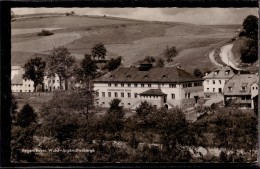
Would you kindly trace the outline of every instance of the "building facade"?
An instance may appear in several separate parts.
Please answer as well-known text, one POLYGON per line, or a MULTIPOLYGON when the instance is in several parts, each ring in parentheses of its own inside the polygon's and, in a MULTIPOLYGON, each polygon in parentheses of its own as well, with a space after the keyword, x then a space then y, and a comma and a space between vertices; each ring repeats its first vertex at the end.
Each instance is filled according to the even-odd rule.
POLYGON ((235 75, 234 71, 231 67, 227 66, 226 66, 212 72, 208 74, 203 77, 204 81, 203 84, 204 88, 204 92, 205 98, 209 98, 215 95, 222 94, 223 94, 223 90, 225 85, 227 81, 235 75))
POLYGON ((238 74, 234 76, 226 83, 226 84, 224 88, 224 103, 226 106, 228 102, 232 100, 234 103, 239 105, 240 106, 254 108, 254 99, 257 95, 258 97, 258 79, 259 79, 257 74, 238 74))
POLYGON ((140 105, 142 101, 147 101, 157 108, 165 106, 171 108, 176 106, 183 107, 184 104, 193 104, 197 101, 199 97, 203 96, 203 89, 202 85, 203 79, 197 78, 185 71, 181 69, 174 67, 154 67, 150 64, 141 64, 140 67, 121 67, 93 81, 94 89, 97 94, 97 100, 96 105, 103 107, 110 107, 109 103, 116 98, 121 100, 121 106, 124 106, 125 108, 134 109, 140 105))

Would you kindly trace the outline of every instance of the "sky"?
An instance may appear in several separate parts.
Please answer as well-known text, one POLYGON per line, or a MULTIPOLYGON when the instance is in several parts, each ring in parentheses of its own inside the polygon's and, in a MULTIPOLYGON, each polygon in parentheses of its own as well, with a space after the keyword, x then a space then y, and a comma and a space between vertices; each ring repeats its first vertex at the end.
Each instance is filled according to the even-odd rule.
POLYGON ((187 23, 206 25, 236 24, 242 24, 244 18, 249 15, 253 15, 258 16, 258 8, 13 8, 12 10, 15 14, 22 15, 26 14, 43 13, 63 13, 73 11, 79 15, 99 15, 103 16, 103 15, 119 17, 135 19, 141 20, 158 21, 186 22, 187 23))

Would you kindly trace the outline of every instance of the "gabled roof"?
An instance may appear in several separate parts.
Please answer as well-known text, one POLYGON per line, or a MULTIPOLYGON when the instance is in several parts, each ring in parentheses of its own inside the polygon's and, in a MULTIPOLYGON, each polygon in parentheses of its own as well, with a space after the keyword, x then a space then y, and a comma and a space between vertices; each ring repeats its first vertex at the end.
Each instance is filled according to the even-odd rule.
POLYGON ((11 84, 14 85, 22 85, 23 83, 23 79, 21 74, 18 74, 14 75, 14 76, 12 80, 11 79, 11 84))
POLYGON ((145 71, 142 71, 136 67, 120 67, 115 70, 104 75, 103 76, 93 80, 94 84, 96 82, 136 82, 143 83, 141 82, 150 83, 156 82, 158 83, 162 83, 167 82, 171 83, 184 82, 197 81, 201 81, 204 79, 194 77, 193 75, 183 70, 176 67, 152 67, 145 71))
POLYGON ((162 89, 150 89, 146 91, 145 91, 139 94, 142 96, 161 96, 168 95, 164 93, 160 90, 162 89))
POLYGON ((234 76, 235 75, 233 70, 232 68, 228 66, 224 66, 224 67, 215 70, 203 77, 205 79, 220 79, 225 78, 223 79, 228 79, 234 76), (226 72, 229 72, 227 75, 226 72))
POLYGON ((241 75, 237 75, 233 76, 230 80, 228 80, 224 87, 224 95, 251 95, 251 90, 250 86, 256 82, 257 80, 258 82, 258 76, 254 74, 239 74, 241 75), (232 87, 231 91, 227 88, 232 87), (242 87, 246 88, 244 89, 246 90, 242 90, 242 87))

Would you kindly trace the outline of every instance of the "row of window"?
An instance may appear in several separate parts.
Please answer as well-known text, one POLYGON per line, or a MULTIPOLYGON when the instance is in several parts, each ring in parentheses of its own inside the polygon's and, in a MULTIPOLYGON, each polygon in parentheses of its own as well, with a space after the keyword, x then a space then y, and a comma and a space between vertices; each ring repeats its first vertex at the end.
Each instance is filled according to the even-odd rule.
MULTIPOLYGON (((120 98, 124 98, 125 97, 125 93, 121 92, 120 96, 122 97, 120 98)), ((114 97, 119 97, 119 96, 118 92, 114 92, 114 97)), ((145 97, 153 98, 157 98, 160 96, 147 96, 145 97)), ((110 92, 108 92, 107 95, 108 97, 112 97, 112 93, 110 92)), ((175 94, 171 94, 171 99, 175 99, 175 94)), ((106 97, 106 93, 104 92, 102 92, 102 97, 106 97)), ((130 98, 131 98, 131 93, 127 93, 127 97, 130 98)), ((134 98, 137 98, 138 96, 138 94, 136 93, 134 93, 134 98)), ((99 97, 99 92, 96 92, 96 96, 99 97)))
MULTIPOLYGON (((55 83, 55 80, 52 80, 52 83, 55 83)), ((48 83, 51 83, 51 80, 49 80, 48 83)), ((59 82, 59 80, 56 80, 56 82, 59 82)))
MULTIPOLYGON (((218 81, 218 84, 222 84, 222 80, 212 80, 212 84, 217 84, 218 81)), ((207 80, 207 84, 211 83, 210 82, 210 80, 207 80)), ((226 83, 228 81, 226 80, 223 82, 226 83)))
MULTIPOLYGON (((192 83, 185 83, 184 85, 183 83, 183 88, 190 87, 192 87, 192 83)), ((128 87, 132 87, 132 84, 128 83, 128 84, 121 83, 120 86, 123 87, 127 86, 128 87)), ((151 87, 151 84, 140 84, 140 87, 151 87)), ((202 86, 202 82, 196 82, 195 81, 194 86, 202 86)), ((176 84, 169 84, 169 86, 168 84, 169 88, 176 88, 176 84)), ((119 85, 118 83, 114 83, 114 85, 113 83, 114 87, 118 87, 119 85)), ((135 83, 134 85, 133 83, 133 87, 138 87, 138 84, 135 83)), ((108 83, 108 87, 112 87, 112 85, 111 83, 108 83)), ((164 84, 158 84, 159 88, 161 85, 163 88, 164 84)))
MULTIPOLYGON (((22 90, 12 90, 12 92, 22 92, 22 90)), ((31 90, 28 90, 28 92, 31 92, 31 90)), ((27 92, 27 90, 24 91, 27 92)))

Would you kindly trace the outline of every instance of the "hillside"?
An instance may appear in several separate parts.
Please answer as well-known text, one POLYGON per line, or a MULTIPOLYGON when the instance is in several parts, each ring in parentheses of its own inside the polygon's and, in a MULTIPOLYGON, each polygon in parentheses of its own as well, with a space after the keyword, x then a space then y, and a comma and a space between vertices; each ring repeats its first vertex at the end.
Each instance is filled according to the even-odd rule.
POLYGON ((122 56, 124 66, 129 66, 133 64, 137 64, 139 60, 147 56, 152 56, 157 57, 162 56, 163 51, 167 46, 176 46, 179 53, 175 60, 167 66, 179 64, 186 70, 191 71, 195 68, 208 69, 212 70, 217 67, 209 60, 208 55, 210 51, 220 44, 229 40, 237 34, 237 29, 241 26, 237 25, 225 25, 203 26, 184 23, 162 22, 152 22, 110 17, 86 16, 46 16, 39 17, 38 14, 36 18, 32 17, 21 19, 12 22, 12 65, 22 65, 30 58, 38 55, 43 57, 49 54, 51 49, 55 47, 64 45, 78 59, 82 59, 85 53, 90 53, 92 48, 96 43, 103 42, 108 51, 107 58, 122 56), (51 30, 54 34, 50 36, 39 36, 36 34, 43 29, 51 30))

